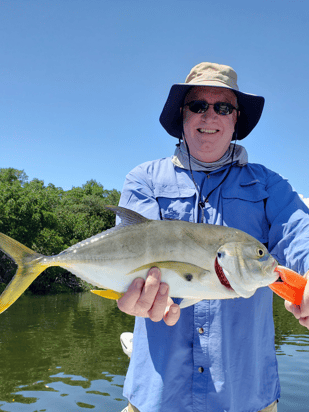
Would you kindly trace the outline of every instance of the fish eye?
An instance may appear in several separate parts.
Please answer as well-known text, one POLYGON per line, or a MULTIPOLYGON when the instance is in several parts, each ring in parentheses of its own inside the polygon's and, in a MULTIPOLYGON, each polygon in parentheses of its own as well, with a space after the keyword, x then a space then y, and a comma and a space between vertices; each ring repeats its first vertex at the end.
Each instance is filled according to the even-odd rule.
POLYGON ((221 258, 222 257, 222 253, 220 252, 218 252, 217 255, 218 258, 221 258))
POLYGON ((189 273, 185 274, 184 276, 187 281, 191 281, 193 279, 193 275, 189 273))
POLYGON ((262 249, 257 249, 257 253, 259 257, 263 257, 265 253, 264 252, 262 249))

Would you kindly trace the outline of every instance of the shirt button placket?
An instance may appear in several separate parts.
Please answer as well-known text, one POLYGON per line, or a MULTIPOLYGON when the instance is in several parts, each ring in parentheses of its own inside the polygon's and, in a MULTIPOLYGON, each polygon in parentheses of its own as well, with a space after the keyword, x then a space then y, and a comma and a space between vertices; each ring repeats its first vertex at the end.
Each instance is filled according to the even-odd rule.
POLYGON ((194 318, 195 328, 193 348, 194 376, 193 374, 193 411, 207 411, 207 396, 206 398, 208 383, 208 370, 207 370, 209 361, 208 356, 208 344, 209 316, 209 301, 205 300, 194 306, 194 318))
MULTIPOLYGON (((204 332, 203 326, 202 328, 201 326, 198 330, 198 331, 201 336, 204 332)), ((198 369, 199 372, 202 373, 204 372, 204 369, 201 365, 198 369)))

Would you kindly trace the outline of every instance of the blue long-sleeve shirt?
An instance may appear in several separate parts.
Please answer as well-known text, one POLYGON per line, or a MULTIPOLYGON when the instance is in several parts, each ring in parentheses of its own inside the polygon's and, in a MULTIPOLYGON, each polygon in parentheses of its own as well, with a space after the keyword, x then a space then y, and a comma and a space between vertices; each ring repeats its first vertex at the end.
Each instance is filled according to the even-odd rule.
MULTIPOLYGON (((250 299, 239 298, 228 300, 205 300, 182 310, 179 321, 171 328, 162 321, 157 323, 145 318, 136 318, 134 332, 134 348, 124 386, 124 395, 142 412, 256 412, 266 407, 280 396, 280 388, 274 342, 274 328, 272 310, 272 293, 269 287, 259 289, 250 299)), ((171 157, 141 164, 127 175, 120 202, 121 206, 129 208, 151 219, 171 218, 201 223, 202 215, 198 204, 199 200, 204 201, 213 188, 217 188, 211 195, 204 209, 204 223, 229 226, 243 230, 268 246, 269 251, 281 265, 287 266, 300 273, 304 273, 309 267, 309 210, 285 179, 261 165, 251 164, 241 167, 233 166, 226 180, 219 185, 229 170, 227 166, 209 174, 193 171, 195 181, 198 187, 198 193, 188 170, 174 166, 171 157)))

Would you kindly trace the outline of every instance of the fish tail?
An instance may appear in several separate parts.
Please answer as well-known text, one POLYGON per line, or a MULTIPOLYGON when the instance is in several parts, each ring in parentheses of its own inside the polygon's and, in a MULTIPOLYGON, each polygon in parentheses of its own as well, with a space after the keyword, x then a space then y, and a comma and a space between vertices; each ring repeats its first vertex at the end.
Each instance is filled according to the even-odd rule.
POLYGON ((0 314, 12 305, 28 287, 50 264, 43 264, 42 261, 43 255, 37 253, 13 239, 1 233, 0 234, 0 249, 12 258, 18 266, 17 271, 11 281, 3 292, 0 297, 0 314))

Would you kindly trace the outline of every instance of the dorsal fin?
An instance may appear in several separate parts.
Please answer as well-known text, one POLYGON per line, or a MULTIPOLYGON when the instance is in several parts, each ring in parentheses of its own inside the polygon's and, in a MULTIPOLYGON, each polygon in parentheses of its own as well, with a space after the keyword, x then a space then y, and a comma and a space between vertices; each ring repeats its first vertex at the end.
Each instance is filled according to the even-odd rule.
POLYGON ((125 226, 139 224, 148 222, 151 219, 148 219, 136 212, 129 209, 117 206, 105 206, 105 208, 114 212, 121 220, 121 226, 125 226))

